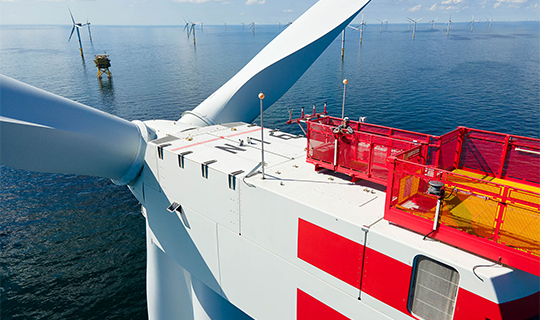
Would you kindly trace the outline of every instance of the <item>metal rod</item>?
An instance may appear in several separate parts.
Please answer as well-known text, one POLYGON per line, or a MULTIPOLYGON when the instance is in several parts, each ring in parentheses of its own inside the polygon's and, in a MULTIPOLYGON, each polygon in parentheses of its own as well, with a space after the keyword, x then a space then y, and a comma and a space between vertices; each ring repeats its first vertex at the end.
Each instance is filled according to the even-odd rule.
POLYGON ((336 136, 335 140, 335 144, 334 157, 334 166, 337 166, 338 150, 338 139, 336 136))
POLYGON ((263 104, 264 94, 261 92, 258 97, 259 97, 260 101, 260 108, 261 128, 261 155, 262 159, 261 163, 262 173, 262 179, 265 179, 264 164, 264 137, 263 118, 263 104))
POLYGON ((346 89, 346 86, 348 82, 347 78, 346 80, 345 78, 343 81, 344 86, 343 97, 342 114, 342 120, 344 117, 345 100, 346 89))
POLYGON ((528 153, 540 155, 540 152, 532 150, 524 149, 518 147, 514 149, 517 151, 528 153))
POLYGON ((437 201, 437 203, 435 215, 433 227, 433 231, 437 230, 439 217, 441 204, 442 200, 439 198, 437 201))

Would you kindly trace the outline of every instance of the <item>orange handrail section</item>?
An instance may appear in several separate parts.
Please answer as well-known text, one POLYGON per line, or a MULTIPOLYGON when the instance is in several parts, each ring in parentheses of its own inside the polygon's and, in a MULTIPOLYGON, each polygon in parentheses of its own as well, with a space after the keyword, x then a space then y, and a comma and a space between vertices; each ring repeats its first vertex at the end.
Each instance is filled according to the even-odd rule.
POLYGON ((348 124, 353 131, 346 132, 334 130, 342 123, 342 119, 319 115, 306 119, 308 144, 307 161, 316 165, 316 169, 325 168, 350 175, 353 180, 364 179, 379 183, 387 187, 385 219, 401 226, 487 258, 540 276, 540 140, 461 127, 441 136, 435 136, 352 121, 348 124), (442 182, 444 191, 442 198, 429 194, 429 184, 433 181, 442 182), (441 203, 439 214, 435 214, 439 199, 441 203), (438 219, 434 225, 436 215, 438 219))

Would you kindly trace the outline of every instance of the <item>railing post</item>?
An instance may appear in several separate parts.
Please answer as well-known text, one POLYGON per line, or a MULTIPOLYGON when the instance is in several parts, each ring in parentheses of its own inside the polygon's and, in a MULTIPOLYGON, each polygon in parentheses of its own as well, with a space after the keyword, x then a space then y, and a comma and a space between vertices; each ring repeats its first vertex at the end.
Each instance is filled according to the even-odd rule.
POLYGON ((373 135, 371 134, 368 136, 370 137, 369 142, 369 148, 368 159, 368 163, 367 172, 368 178, 371 178, 372 163, 373 155, 373 135))
POLYGON ((338 135, 334 134, 335 139, 334 150, 334 171, 336 171, 338 166, 337 161, 338 163, 338 155, 339 141, 338 143, 339 138, 338 135))
POLYGON ((458 141, 456 149, 456 152, 454 160, 454 168, 458 170, 459 166, 462 150, 465 137, 465 136, 467 132, 467 128, 459 127, 458 130, 459 130, 458 141))
POLYGON ((510 188, 508 187, 504 187, 501 199, 498 204, 497 209, 497 215, 495 221, 494 229, 492 235, 493 241, 498 242, 500 238, 500 230, 504 220, 503 217, 505 215, 507 208, 507 202, 510 188))
MULTIPOLYGON (((442 143, 443 141, 441 136, 440 138, 439 136, 437 149, 435 162, 434 165, 435 167, 439 168, 439 163, 442 152, 442 143)), ((447 169, 445 168, 440 168, 443 169, 447 169)))
POLYGON ((510 140, 510 135, 506 135, 500 162, 499 170, 497 174, 497 178, 501 178, 503 177, 503 173, 504 167, 505 162, 508 151, 509 144, 510 140))
POLYGON ((391 156, 387 158, 388 175, 385 204, 385 215, 391 207, 393 195, 393 183, 394 181, 397 162, 397 158, 395 156, 391 156))

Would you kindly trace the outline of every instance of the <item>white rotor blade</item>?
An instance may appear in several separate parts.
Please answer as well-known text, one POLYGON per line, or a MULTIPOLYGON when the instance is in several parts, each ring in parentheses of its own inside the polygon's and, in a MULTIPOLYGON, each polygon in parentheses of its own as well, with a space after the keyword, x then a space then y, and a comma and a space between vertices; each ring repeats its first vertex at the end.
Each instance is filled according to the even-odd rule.
POLYGON ((98 176, 112 179, 116 184, 127 184, 137 176, 142 167, 148 134, 146 127, 142 122, 129 122, 120 118, 0 75, 0 163, 15 168, 35 171, 98 176))
POLYGON ((273 40, 239 72, 219 89, 192 111, 187 111, 179 121, 201 126, 217 123, 223 123, 237 121, 252 122, 260 113, 258 95, 261 91, 265 94, 264 107, 267 108, 285 94, 320 55, 371 0, 321 0, 313 6, 273 40))

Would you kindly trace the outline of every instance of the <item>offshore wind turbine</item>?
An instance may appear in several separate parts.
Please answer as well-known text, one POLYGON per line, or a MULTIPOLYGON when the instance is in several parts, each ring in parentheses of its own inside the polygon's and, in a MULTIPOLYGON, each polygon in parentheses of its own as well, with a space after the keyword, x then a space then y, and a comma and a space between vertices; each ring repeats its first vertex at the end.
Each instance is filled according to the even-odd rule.
POLYGON ((471 32, 473 32, 474 27, 474 23, 477 22, 479 22, 479 20, 475 20, 474 15, 472 15, 472 20, 467 24, 469 25, 470 23, 471 27, 471 32))
POLYGON ((436 18, 429 21, 429 22, 431 25, 431 30, 433 30, 436 22, 438 18, 436 18))
POLYGON ((193 42, 195 46, 196 43, 195 28, 197 24, 198 23, 195 23, 191 22, 190 25, 190 32, 193 36, 193 42))
POLYGON ((413 34, 412 38, 414 41, 416 31, 416 27, 417 23, 418 22, 424 18, 422 16, 421 18, 414 20, 416 19, 409 18, 408 16, 407 20, 408 18, 411 23, 414 23, 413 34))
MULTIPOLYGON (((177 121, 166 120, 128 121, 0 75, 0 163, 15 168, 52 173, 79 174, 108 178, 118 185, 126 185, 139 201, 146 226, 147 260, 147 307, 149 320, 174 319, 194 320, 307 319, 408 319, 419 318, 434 319, 449 318, 457 309, 460 317, 495 318, 508 309, 510 318, 519 312, 519 320, 534 317, 539 310, 538 283, 540 260, 534 255, 512 254, 514 249, 494 242, 488 246, 479 238, 465 238, 453 231, 448 236, 474 242, 455 246, 439 241, 424 241, 433 231, 444 232, 451 229, 436 218, 433 230, 428 219, 426 229, 412 231, 387 218, 389 201, 408 180, 407 175, 388 187, 397 190, 388 194, 372 183, 354 182, 334 174, 316 173, 312 164, 305 163, 307 138, 262 127, 263 97, 266 109, 285 94, 367 4, 370 0, 322 0, 314 5, 289 28, 280 34, 224 85, 177 121), (409 308, 412 304, 422 304, 425 297, 437 293, 436 306, 409 308), (258 174, 265 164, 283 178, 269 175, 266 180, 258 174), (264 144, 267 137, 268 159, 264 160, 264 144), (260 115, 262 125, 251 124, 260 115), (261 133, 260 141, 252 137, 261 133), (476 245, 485 245, 475 252, 476 245), (385 288, 395 286, 391 293, 385 288)), ((416 168, 434 168, 430 172, 418 174, 429 188, 415 191, 423 203, 436 200, 439 209, 444 197, 444 184, 437 180, 446 171, 411 162, 416 168)), ((351 139, 335 138, 329 129, 318 147, 328 160, 328 147, 351 139)), ((416 137, 433 137, 407 132, 404 143, 409 140, 416 148, 406 156, 421 157, 416 137)), ((514 152, 537 153, 538 147, 526 145, 514 152)), ((533 240, 520 248, 538 247, 538 237, 528 237, 533 240)), ((519 203, 519 209, 536 207, 519 203)), ((458 192, 465 193, 450 185, 446 189, 458 192)), ((406 173, 416 175, 414 167, 406 173)), ((395 208, 400 216, 405 211, 395 208)))
POLYGON ((73 24, 70 35, 68 39, 68 43, 69 42, 75 30, 77 31, 77 33, 79 44, 80 52, 82 57, 84 58, 83 52, 81 39, 79 29, 80 29, 87 24, 77 23, 76 23, 73 16, 71 11, 69 7, 68 8, 71 18, 73 24))
MULTIPOLYGON (((207 228, 209 220, 192 209, 184 200, 176 199, 163 179, 153 171, 158 157, 170 159, 165 140, 176 139, 174 133, 220 123, 225 124, 240 121, 251 123, 260 115, 258 94, 264 90, 266 109, 287 92, 367 4, 370 0, 322 0, 315 4, 294 23, 271 42, 239 72, 192 111, 187 112, 177 121, 128 121, 0 75, 0 95, 2 103, 0 110, 0 164, 27 170, 55 173, 78 174, 108 178, 118 185, 126 185, 140 202, 146 223, 147 238, 147 299, 149 319, 280 319, 280 308, 252 308, 253 304, 243 299, 255 296, 252 291, 242 289, 238 292, 238 285, 229 283, 225 277, 231 276, 244 278, 247 284, 251 282, 244 269, 250 264, 242 259, 227 259, 225 251, 221 251, 221 263, 236 261, 237 267, 227 271, 214 268, 216 261, 206 249, 234 250, 235 246, 230 246, 224 242, 229 232, 221 228, 221 223, 230 224, 221 218, 213 228, 207 228), (218 229, 222 232, 220 243, 215 236, 218 229), (160 146, 157 154, 155 144, 160 146), (240 295, 232 294, 235 289, 240 295)), ((237 181, 236 191, 228 188, 219 192, 205 190, 206 198, 195 202, 198 206, 216 202, 206 196, 219 197, 221 192, 229 202, 229 192, 236 194, 247 171, 238 171, 228 178, 237 181)), ((177 191, 203 181, 195 176, 190 179, 170 179, 177 182, 177 191)), ((181 171, 185 161, 187 173, 193 161, 182 156, 174 166, 181 171)), ((284 303, 291 286, 287 285, 275 298, 278 304, 284 303)), ((212 168, 208 168, 212 162, 206 162, 209 181, 214 186, 222 186, 213 180, 217 176, 212 168)), ((278 272, 264 277, 273 282, 280 276, 278 272)), ((237 232, 231 232, 232 238, 245 241, 237 232)), ((219 214, 226 219, 228 208, 223 207, 219 214)), ((250 259, 257 259, 256 252, 249 252, 250 259)), ((267 136, 269 131, 261 128, 259 131, 267 136)), ((213 210, 206 210, 201 214, 211 214, 213 210)), ((296 316, 296 311, 291 311, 290 317, 296 316)), ((247 130, 258 130, 250 126, 247 130)), ((312 277, 306 273, 305 278, 312 277)))
POLYGON ((388 22, 387 19, 380 21, 382 20, 377 19, 380 23, 380 33, 382 33, 383 28, 383 24, 387 23, 386 24, 387 26, 388 22))
POLYGON ((87 22, 86 24, 88 28, 89 36, 90 41, 92 42, 91 30, 90 27, 91 23, 89 21, 87 17, 87 22))
POLYGON ((250 22, 250 26, 249 24, 251 30, 252 30, 253 35, 255 35, 255 24, 253 21, 251 24, 250 22))
POLYGON ((190 31, 191 33, 190 26, 190 22, 189 22, 184 18, 185 23, 184 30, 185 32, 186 30, 186 34, 189 39, 190 36, 190 31))
POLYGON ((485 18, 487 19, 486 26, 489 26, 489 30, 491 30, 492 24, 493 19, 491 18, 485 18))
POLYGON ((360 32, 360 46, 362 45, 363 39, 363 34, 365 27, 370 27, 365 23, 364 19, 364 15, 362 13, 362 19, 360 24, 355 27, 349 25, 348 27, 352 29, 360 32))
POLYGON ((446 21, 447 27, 447 35, 449 35, 450 27, 452 23, 451 16, 447 22, 446 21))
POLYGON ((342 38, 341 55, 341 60, 345 59, 344 58, 344 51, 345 47, 344 49, 345 39, 345 29, 343 29, 342 34, 342 38))

